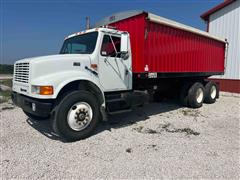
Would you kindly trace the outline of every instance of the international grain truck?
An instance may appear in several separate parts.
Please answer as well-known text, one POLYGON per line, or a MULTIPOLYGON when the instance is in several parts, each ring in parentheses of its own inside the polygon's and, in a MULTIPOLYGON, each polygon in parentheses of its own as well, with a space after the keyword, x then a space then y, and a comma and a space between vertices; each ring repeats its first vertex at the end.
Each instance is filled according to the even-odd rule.
POLYGON ((110 115, 129 111, 135 106, 144 104, 146 91, 155 98, 173 93, 177 94, 183 105, 192 108, 198 108, 202 106, 203 102, 214 103, 218 97, 219 91, 218 85, 206 79, 213 75, 220 75, 224 74, 227 44, 225 40, 211 35, 205 32, 161 17, 144 11, 128 11, 107 17, 97 23, 95 28, 75 33, 66 37, 58 55, 44 56, 24 59, 17 61, 14 66, 13 90, 12 97, 14 103, 20 107, 31 118, 36 119, 51 118, 53 130, 68 141, 73 141, 88 137, 93 131, 100 120, 106 121, 110 115))

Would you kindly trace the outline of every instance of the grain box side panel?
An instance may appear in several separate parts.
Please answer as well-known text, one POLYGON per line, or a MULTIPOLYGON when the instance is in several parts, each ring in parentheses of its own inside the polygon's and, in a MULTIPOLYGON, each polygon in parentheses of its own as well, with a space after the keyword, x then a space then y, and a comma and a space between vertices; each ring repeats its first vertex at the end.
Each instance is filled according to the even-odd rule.
POLYGON ((175 28, 147 21, 147 37, 145 41, 144 48, 144 57, 143 62, 139 68, 138 66, 138 70, 143 71, 145 66, 148 66, 150 72, 177 73, 182 72, 224 72, 225 43, 209 38, 202 36, 189 32, 175 28))

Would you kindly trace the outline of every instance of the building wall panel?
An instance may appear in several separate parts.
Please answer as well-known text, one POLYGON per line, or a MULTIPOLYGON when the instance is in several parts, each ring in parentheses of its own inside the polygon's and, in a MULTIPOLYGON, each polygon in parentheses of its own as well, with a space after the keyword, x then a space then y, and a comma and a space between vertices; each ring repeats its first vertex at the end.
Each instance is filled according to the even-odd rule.
POLYGON ((210 15, 209 22, 209 33, 223 38, 226 38, 229 43, 228 56, 226 65, 225 75, 223 76, 216 76, 213 78, 234 79, 240 79, 240 0, 237 0, 220 10, 210 15))

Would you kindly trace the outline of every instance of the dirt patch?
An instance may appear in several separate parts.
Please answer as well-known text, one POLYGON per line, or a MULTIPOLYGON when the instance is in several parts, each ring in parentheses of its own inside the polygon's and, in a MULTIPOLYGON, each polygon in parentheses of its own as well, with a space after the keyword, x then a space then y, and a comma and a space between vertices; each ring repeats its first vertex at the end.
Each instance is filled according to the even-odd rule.
POLYGON ((192 135, 196 136, 200 135, 200 133, 193 130, 189 128, 175 128, 171 123, 167 123, 167 124, 160 125, 160 126, 159 128, 166 132, 171 133, 186 133, 186 135, 192 135))
POLYGON ((156 144, 150 144, 152 145, 148 145, 147 148, 148 149, 152 149, 156 151, 158 150, 158 148, 156 144))
POLYGON ((200 113, 199 110, 189 109, 183 109, 182 112, 183 115, 186 116, 199 117, 200 113))
POLYGON ((131 148, 127 148, 126 151, 127 153, 131 153, 132 151, 132 149, 131 148))
POLYGON ((150 134, 161 134, 162 132, 175 133, 185 133, 187 136, 192 135, 196 136, 200 135, 200 133, 193 130, 187 127, 188 128, 178 128, 174 127, 171 123, 165 123, 167 124, 163 124, 159 125, 159 126, 156 130, 149 128, 145 128, 142 126, 137 127, 133 128, 133 130, 139 132, 139 133, 150 134))
POLYGON ((14 109, 14 106, 6 106, 1 109, 4 110, 14 109))
POLYGON ((1 104, 0 111, 3 110, 1 111, 6 110, 10 110, 15 108, 15 106, 9 101, 7 102, 5 102, 1 104))
POLYGON ((208 118, 206 116, 202 115, 200 111, 197 109, 184 109, 180 111, 182 112, 181 113, 185 116, 189 117, 193 117, 196 122, 198 118, 201 117, 208 118))
POLYGON ((132 130, 136 131, 140 133, 149 134, 155 134, 162 133, 158 131, 150 128, 145 128, 142 126, 138 126, 140 127, 136 127, 132 129, 132 130))

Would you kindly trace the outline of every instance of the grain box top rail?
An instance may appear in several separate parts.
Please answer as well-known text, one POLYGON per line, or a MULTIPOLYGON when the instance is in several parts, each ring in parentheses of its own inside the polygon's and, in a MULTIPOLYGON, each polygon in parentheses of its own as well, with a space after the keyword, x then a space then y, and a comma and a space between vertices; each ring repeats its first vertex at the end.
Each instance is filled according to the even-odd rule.
POLYGON ((114 14, 106 17, 100 21, 96 23, 96 27, 97 27, 110 24, 116 22, 129 18, 135 16, 139 15, 144 13, 149 21, 159 24, 161 24, 175 28, 190 32, 214 39, 222 42, 226 42, 225 39, 220 38, 210 34, 204 31, 197 29, 193 27, 182 24, 177 22, 154 14, 139 10, 136 10, 132 11, 127 11, 114 14))

